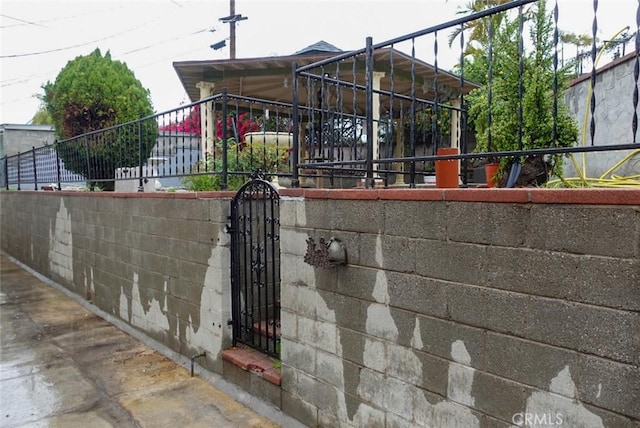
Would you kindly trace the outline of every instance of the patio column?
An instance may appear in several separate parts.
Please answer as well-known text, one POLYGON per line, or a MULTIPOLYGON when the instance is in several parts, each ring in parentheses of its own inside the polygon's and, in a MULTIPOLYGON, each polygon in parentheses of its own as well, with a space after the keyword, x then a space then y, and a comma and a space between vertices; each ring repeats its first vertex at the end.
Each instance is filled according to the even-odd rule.
POLYGON ((460 125, 461 115, 459 109, 461 104, 459 99, 455 99, 450 102, 452 107, 451 112, 450 127, 450 147, 460 147, 461 145, 462 138, 461 134, 462 130, 460 125))
MULTIPOLYGON (((374 142, 373 147, 373 160, 380 159, 379 149, 378 132, 379 127, 378 123, 380 119, 380 98, 381 96, 379 92, 381 88, 381 79, 385 76, 385 72, 379 72, 373 71, 373 87, 374 93, 378 92, 378 95, 373 97, 373 135, 372 137, 374 142)), ((373 168, 374 170, 374 180, 379 178, 375 171, 375 170, 379 169, 379 164, 374 164, 373 168)))
MULTIPOLYGON (((214 118, 212 109, 205 103, 200 106, 201 137, 202 160, 206 160, 206 153, 213 153, 214 143, 213 139, 214 135, 214 118)), ((211 82, 201 81, 196 84, 196 86, 200 91, 200 100, 205 99, 211 96, 215 87, 215 83, 211 82)))
MULTIPOLYGON (((401 116, 398 121, 396 136, 396 144, 394 154, 395 157, 404 157, 404 122, 401 116)), ((397 171, 395 185, 398 186, 406 186, 404 175, 404 162, 399 162, 401 163, 396 164, 394 168, 397 171)))

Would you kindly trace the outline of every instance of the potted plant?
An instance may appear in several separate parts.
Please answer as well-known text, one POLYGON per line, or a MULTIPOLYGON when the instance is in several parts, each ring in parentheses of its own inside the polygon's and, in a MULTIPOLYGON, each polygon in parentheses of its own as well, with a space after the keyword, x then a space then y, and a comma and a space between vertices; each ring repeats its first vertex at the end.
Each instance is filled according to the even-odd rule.
MULTIPOLYGON (((521 53, 518 48, 519 18, 505 15, 498 23, 493 40, 493 51, 501 53, 493 57, 491 81, 485 77, 484 85, 470 93, 467 99, 469 107, 469 121, 475 130, 477 142, 475 152, 482 153, 574 146, 578 137, 577 126, 559 97, 570 76, 568 67, 554 73, 553 25, 551 15, 547 13, 545 0, 535 4, 526 16, 529 22, 531 44, 536 50, 521 53), (557 91, 553 91, 554 77, 557 77, 557 91), (554 108, 554 95, 557 101, 554 108)), ((501 158, 497 178, 502 185, 507 181, 512 185, 528 186, 543 184, 550 175, 562 176, 562 155, 552 155, 545 157, 501 158), (510 171, 519 172, 518 177, 509 177, 510 171), (520 170, 529 172, 524 175, 520 170)), ((467 62, 469 78, 488 76, 486 56, 488 49, 488 39, 481 43, 483 49, 477 50, 467 62)), ((487 181, 492 176, 487 172, 487 181)))

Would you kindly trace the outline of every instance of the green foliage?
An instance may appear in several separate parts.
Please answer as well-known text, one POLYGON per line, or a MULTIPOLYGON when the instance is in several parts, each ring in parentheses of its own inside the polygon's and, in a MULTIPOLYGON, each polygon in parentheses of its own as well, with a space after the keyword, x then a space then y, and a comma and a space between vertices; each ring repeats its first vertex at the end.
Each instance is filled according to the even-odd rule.
MULTIPOLYGON (((154 114, 149 92, 145 89, 125 63, 112 60, 109 51, 102 57, 101 50, 97 49, 87 56, 79 56, 68 62, 58 75, 55 82, 47 82, 43 87, 44 91, 43 102, 53 121, 57 138, 65 140, 93 131, 101 130, 154 114)), ((137 124, 131 124, 127 129, 111 130, 89 140, 82 138, 62 142, 57 145, 58 152, 67 169, 95 180, 113 180, 115 168, 137 166, 141 157, 144 162, 149 156, 157 138, 157 125, 154 120, 146 120, 139 128, 137 124)), ((104 188, 113 188, 113 181, 103 181, 104 188)))
MULTIPOLYGON (((469 119, 476 132, 476 152, 501 151, 573 146, 577 140, 579 130, 560 97, 569 77, 568 69, 558 71, 557 116, 555 123, 557 138, 553 138, 554 121, 553 112, 553 83, 554 79, 553 56, 553 28, 551 17, 546 11, 545 0, 537 3, 528 19, 530 30, 529 39, 535 50, 523 54, 522 100, 519 95, 520 85, 519 66, 520 62, 518 33, 519 19, 505 16, 495 33, 494 44, 493 80, 480 88, 473 91, 467 98, 469 105, 469 119), (488 95, 490 87, 492 91, 491 114, 491 126, 489 127, 488 95), (522 124, 518 117, 522 102, 522 124), (489 132, 492 137, 489 147, 489 132)), ((488 76, 486 54, 473 56, 469 71, 476 77, 488 76)), ((562 156, 556 155, 549 158, 552 173, 559 176, 562 171, 562 156)), ((507 161, 503 160, 503 169, 507 161)))
MULTIPOLYGON (((232 190, 237 190, 246 182, 249 175, 257 170, 264 172, 273 173, 282 165, 286 164, 290 151, 286 148, 272 143, 254 142, 250 144, 236 144, 233 139, 227 139, 227 189, 232 190)), ((208 155, 205 162, 201 162, 191 171, 193 175, 186 176, 181 180, 187 190, 198 191, 222 190, 222 144, 218 141, 215 156, 208 155)))
POLYGON ((31 124, 36 125, 54 125, 53 119, 49 113, 44 105, 40 107, 31 120, 31 124))

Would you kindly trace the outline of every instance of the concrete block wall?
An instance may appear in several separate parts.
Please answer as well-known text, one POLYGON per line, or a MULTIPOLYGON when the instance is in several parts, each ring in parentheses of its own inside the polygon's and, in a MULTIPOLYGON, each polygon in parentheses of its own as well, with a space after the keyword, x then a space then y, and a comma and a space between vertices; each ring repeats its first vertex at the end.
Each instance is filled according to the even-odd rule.
MULTIPOLYGON (((590 133, 591 119, 590 109, 591 85, 590 73, 581 76, 574 81, 564 95, 564 100, 580 131, 579 145, 596 145, 627 144, 640 140, 640 129, 633 136, 633 94, 637 84, 634 75, 636 57, 635 51, 599 68, 594 91, 596 107, 594 115, 595 132, 592 144, 590 133)), ((633 152, 629 151, 596 152, 573 155, 582 169, 583 159, 586 165, 586 177, 597 178, 633 152)), ((619 176, 633 176, 640 173, 640 157, 636 156, 622 164, 614 173, 619 176)), ((564 174, 567 178, 580 176, 571 160, 564 160, 564 174)))
POLYGON ((553 426, 588 427, 633 427, 640 422, 640 212, 639 205, 593 205, 573 204, 581 198, 575 194, 567 204, 535 204, 518 189, 499 203, 463 196, 463 191, 451 191, 452 199, 445 202, 429 191, 402 199, 401 191, 382 190, 365 195, 347 192, 306 192, 307 199, 285 198, 281 204, 282 265, 294 267, 282 273, 282 371, 283 409, 310 426, 471 427, 553 426), (303 262, 308 237, 315 239, 337 237, 346 244, 348 264, 328 270, 317 269, 303 262))
POLYGON ((220 351, 231 344, 231 331, 226 322, 231 318, 229 236, 225 231, 228 213, 229 198, 205 198, 191 194, 138 195, 134 194, 51 192, 2 192, 1 243, 3 251, 93 303, 101 309, 121 319, 177 352, 189 357, 203 351, 207 353, 206 361, 198 359, 213 371, 222 372, 220 351))
MULTIPOLYGON (((552 424, 573 427, 638 427, 640 415, 640 192, 633 190, 453 189, 369 190, 339 191, 290 189, 281 191, 282 410, 310 426, 422 426, 499 427, 552 424), (347 265, 320 270, 304 262, 308 239, 333 238, 340 238, 347 248, 347 265)), ((207 367, 221 373, 220 351, 230 345, 229 237, 224 231, 232 193, 125 194, 0 191, 0 244, 3 251, 186 356, 207 350, 207 367)))

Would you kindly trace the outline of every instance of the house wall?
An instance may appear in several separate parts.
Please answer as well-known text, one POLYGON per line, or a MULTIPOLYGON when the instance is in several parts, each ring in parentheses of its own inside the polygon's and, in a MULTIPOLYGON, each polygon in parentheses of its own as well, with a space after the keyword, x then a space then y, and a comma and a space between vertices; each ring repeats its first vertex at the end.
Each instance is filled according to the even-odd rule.
MULTIPOLYGON (((546 418, 547 425, 633 427, 640 419, 640 193, 633 190, 556 190, 533 189, 291 190, 281 190, 282 410, 311 426, 419 426, 508 427, 526 418, 546 418), (321 270, 304 262, 308 239, 339 238, 347 250, 347 265, 321 270)), ((207 350, 207 367, 220 373, 219 351, 230 345, 229 240, 225 230, 231 194, 74 194, 70 192, 0 192, 2 250, 185 355, 207 350)))
POLYGON ((25 125, 3 124, 0 127, 0 157, 9 156, 29 151, 34 147, 38 148, 46 145, 53 144, 55 137, 52 126, 40 125, 25 125))
MULTIPOLYGON (((596 124, 594 137, 592 142, 590 132, 591 120, 590 93, 591 81, 590 76, 585 75, 575 81, 565 93, 565 101, 569 109, 571 116, 575 119, 579 129, 579 145, 594 145, 628 144, 634 142, 632 125, 634 109, 633 102, 633 94, 637 84, 634 75, 634 70, 636 55, 632 53, 612 62, 598 70, 594 92, 596 103, 594 118, 596 124)), ((587 165, 586 176, 590 178, 598 178, 625 157, 630 151, 615 151, 573 155, 582 169, 584 156, 587 165)), ((635 175, 640 174, 640 156, 637 156, 616 171, 617 175, 635 175)), ((567 160, 565 164, 565 177, 577 177, 576 170, 572 162, 567 160)), ((636 130, 635 141, 640 141, 640 130, 636 130)))

